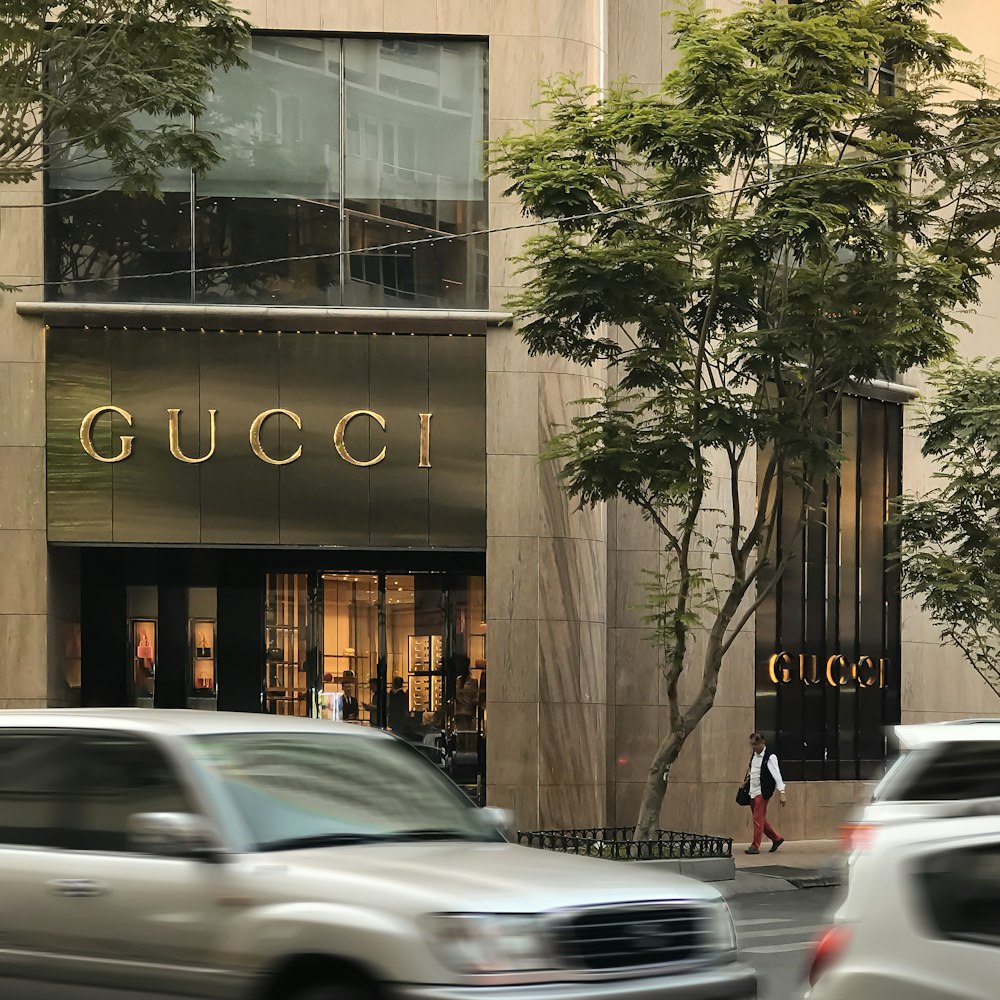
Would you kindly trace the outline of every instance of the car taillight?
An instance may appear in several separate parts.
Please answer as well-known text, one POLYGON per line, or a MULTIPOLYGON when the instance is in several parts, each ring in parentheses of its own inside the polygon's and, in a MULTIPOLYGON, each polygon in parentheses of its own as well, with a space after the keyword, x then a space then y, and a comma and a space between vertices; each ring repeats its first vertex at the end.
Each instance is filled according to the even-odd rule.
POLYGON ((844 823, 840 829, 840 837, 841 847, 844 852, 850 854, 860 850, 865 850, 872 842, 876 829, 875 824, 858 822, 860 823, 844 823))
POLYGON ((831 928, 821 937, 816 946, 808 977, 810 985, 814 986, 824 972, 842 955, 850 940, 850 931, 846 926, 838 925, 831 928))

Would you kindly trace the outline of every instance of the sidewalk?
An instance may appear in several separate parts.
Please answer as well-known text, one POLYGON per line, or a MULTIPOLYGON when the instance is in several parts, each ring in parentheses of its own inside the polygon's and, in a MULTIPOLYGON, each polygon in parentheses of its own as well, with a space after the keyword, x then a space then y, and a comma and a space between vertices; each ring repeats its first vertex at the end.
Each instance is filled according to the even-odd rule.
POLYGON ((713 883, 727 898, 736 895, 782 891, 800 888, 824 887, 841 885, 844 881, 846 860, 839 851, 837 840, 815 840, 811 841, 786 841, 775 854, 768 851, 769 844, 762 845, 760 855, 746 855, 745 850, 749 845, 745 843, 733 844, 733 854, 736 866, 736 878, 728 882, 713 883))

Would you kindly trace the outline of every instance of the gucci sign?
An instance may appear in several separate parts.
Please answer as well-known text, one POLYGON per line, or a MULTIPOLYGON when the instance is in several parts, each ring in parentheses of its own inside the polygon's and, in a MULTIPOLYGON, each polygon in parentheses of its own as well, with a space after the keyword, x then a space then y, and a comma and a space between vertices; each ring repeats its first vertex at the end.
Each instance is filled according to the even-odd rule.
MULTIPOLYGON (((132 455, 135 435, 119 436, 119 449, 115 455, 101 455, 93 444, 94 424, 104 415, 118 414, 130 427, 134 424, 132 414, 123 408, 108 404, 93 409, 82 419, 79 431, 80 442, 85 454, 99 463, 112 464, 124 461, 132 455)), ((335 424, 332 435, 332 442, 337 453, 344 462, 357 467, 373 467, 385 459, 388 448, 384 446, 372 456, 362 457, 351 454, 346 443, 347 429, 356 419, 365 419, 377 425, 383 433, 388 429, 385 417, 373 410, 359 409, 344 414, 335 424)), ((302 431, 302 418, 292 409, 272 408, 259 412, 249 425, 248 438, 250 450, 260 461, 273 466, 285 466, 299 460, 303 454, 302 444, 282 458, 267 453, 261 441, 261 433, 266 422, 272 419, 284 418, 302 431)), ((186 453, 182 446, 182 409, 166 408, 167 442, 171 456, 181 463, 196 465, 211 460, 216 453, 218 409, 209 409, 209 446, 205 454, 195 457, 186 453)), ((432 413, 418 413, 419 427, 418 468, 431 468, 430 454, 432 413)))
POLYGON ((829 656, 824 663, 817 655, 801 654, 794 656, 786 652, 771 654, 768 661, 768 672, 771 680, 775 685, 791 683, 795 679, 806 685, 826 685, 834 687, 843 687, 853 683, 862 688, 884 688, 890 661, 885 658, 874 659, 870 656, 860 656, 855 663, 839 653, 829 656))

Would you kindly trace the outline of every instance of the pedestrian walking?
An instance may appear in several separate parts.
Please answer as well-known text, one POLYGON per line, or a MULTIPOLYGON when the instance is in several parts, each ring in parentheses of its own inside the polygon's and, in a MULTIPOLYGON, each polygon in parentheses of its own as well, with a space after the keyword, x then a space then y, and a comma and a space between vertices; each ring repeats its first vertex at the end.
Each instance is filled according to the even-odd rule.
POLYGON ((786 802, 785 787, 776 755, 767 748, 765 740, 760 732, 753 732, 750 738, 752 754, 748 770, 748 787, 753 817, 753 841, 745 853, 753 855, 759 854, 763 835, 767 836, 771 841, 770 853, 776 852, 785 840, 766 818, 767 805, 777 790, 779 797, 782 808, 786 802))

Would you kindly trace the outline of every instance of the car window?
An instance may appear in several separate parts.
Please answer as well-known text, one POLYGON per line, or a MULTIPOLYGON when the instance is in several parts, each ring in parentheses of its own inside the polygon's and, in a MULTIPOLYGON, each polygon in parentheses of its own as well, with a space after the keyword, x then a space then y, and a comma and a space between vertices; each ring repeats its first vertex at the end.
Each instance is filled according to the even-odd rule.
POLYGON ((70 797, 70 822, 74 848, 82 850, 109 852, 124 852, 129 850, 128 834, 129 820, 134 814, 156 812, 197 812, 192 799, 161 749, 144 738, 98 734, 81 734, 73 737, 69 751, 76 762, 76 779, 70 797))
POLYGON ((1000 797, 1000 743, 984 741, 969 741, 952 743, 909 752, 893 767, 877 790, 875 800, 889 802, 934 801, 956 801, 970 799, 1000 797))
POLYGON ((401 741, 365 738, 354 734, 255 733, 251 734, 219 734, 192 739, 192 750, 244 820, 259 850, 308 845, 325 839, 332 843, 410 837, 433 839, 439 837, 483 840, 489 837, 470 801, 421 755, 401 741))
POLYGON ((1000 844, 989 844, 970 848, 963 848, 937 853, 926 859, 917 875, 917 882, 925 907, 925 912, 934 930, 942 937, 995 947, 1000 946, 1000 844))
POLYGON ((23 732, 0 732, 0 843, 9 845, 43 847, 68 847, 70 835, 66 825, 66 800, 70 779, 70 757, 66 754, 64 741, 54 734, 23 732))

